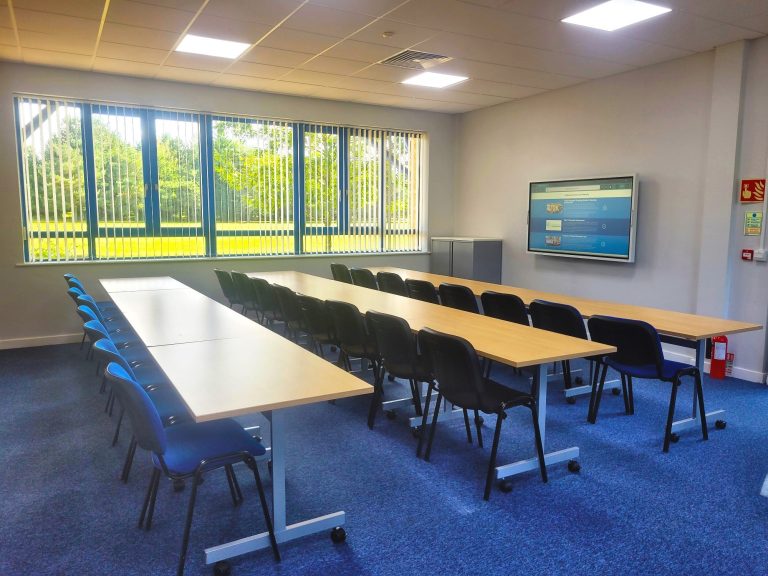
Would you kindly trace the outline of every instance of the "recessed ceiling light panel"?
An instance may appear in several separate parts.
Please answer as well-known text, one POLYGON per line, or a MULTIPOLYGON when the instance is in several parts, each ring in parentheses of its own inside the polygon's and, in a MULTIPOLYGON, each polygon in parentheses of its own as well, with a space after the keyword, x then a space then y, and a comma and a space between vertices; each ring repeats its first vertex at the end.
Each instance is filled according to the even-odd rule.
POLYGON ((611 0, 562 20, 562 22, 581 25, 606 31, 612 31, 671 11, 672 9, 636 0, 611 0))
POLYGON ((187 34, 183 39, 175 51, 210 56, 233 59, 238 58, 244 51, 250 47, 250 44, 232 41, 187 34))
POLYGON ((469 77, 428 72, 425 72, 409 78, 401 83, 405 84, 438 88, 443 88, 465 81, 469 77))

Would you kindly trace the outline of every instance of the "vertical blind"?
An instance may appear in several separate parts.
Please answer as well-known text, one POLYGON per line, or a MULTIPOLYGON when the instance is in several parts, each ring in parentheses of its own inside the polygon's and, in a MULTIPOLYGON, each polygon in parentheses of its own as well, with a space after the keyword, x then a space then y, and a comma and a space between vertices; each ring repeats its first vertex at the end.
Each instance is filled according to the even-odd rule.
POLYGON ((15 97, 25 261, 32 262, 233 256, 395 252, 422 250, 425 233, 423 226, 425 137, 422 133, 203 114, 25 96, 15 97))

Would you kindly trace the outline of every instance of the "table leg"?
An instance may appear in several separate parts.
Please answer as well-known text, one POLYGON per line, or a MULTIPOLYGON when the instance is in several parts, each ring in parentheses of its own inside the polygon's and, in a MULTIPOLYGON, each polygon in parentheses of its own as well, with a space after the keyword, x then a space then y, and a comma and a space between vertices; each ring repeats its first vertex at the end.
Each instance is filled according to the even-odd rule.
MULTIPOLYGON (((673 422, 671 431, 676 433, 687 429, 700 427, 697 405, 697 392, 694 386, 693 398, 692 417, 673 422)), ((703 377, 704 373, 704 363, 706 351, 706 339, 701 339, 696 342, 696 365, 703 377)), ((706 413, 708 424, 714 421, 721 422, 726 410, 720 409, 706 413)))
MULTIPOLYGON (((286 524, 285 461, 284 410, 272 411, 271 428, 272 443, 271 447, 272 463, 272 507, 273 521, 276 539, 278 543, 290 541, 301 537, 342 526, 345 521, 345 513, 341 511, 289 525, 286 524)), ((205 550, 207 564, 213 563, 257 550, 271 547, 268 532, 258 534, 209 548, 205 550)))
MULTIPOLYGON (((546 365, 540 365, 536 369, 534 385, 537 392, 538 418, 542 443, 546 451, 546 421, 547 399, 547 374, 546 365)), ((529 471, 539 469, 538 458, 535 457, 496 467, 496 479, 500 480, 529 471)), ((554 452, 545 453, 544 459, 547 466, 561 462, 573 460, 579 457, 579 447, 571 447, 554 452)))

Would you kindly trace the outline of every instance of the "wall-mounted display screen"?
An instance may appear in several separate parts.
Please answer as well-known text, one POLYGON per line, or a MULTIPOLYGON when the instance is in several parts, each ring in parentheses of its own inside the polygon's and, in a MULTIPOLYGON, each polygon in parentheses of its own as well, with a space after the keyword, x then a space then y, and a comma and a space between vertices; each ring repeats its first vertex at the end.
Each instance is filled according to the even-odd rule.
POLYGON ((626 262, 633 262, 635 255, 635 231, 638 188, 636 175, 628 176, 540 182, 530 182, 528 225, 528 252, 542 254, 626 262))

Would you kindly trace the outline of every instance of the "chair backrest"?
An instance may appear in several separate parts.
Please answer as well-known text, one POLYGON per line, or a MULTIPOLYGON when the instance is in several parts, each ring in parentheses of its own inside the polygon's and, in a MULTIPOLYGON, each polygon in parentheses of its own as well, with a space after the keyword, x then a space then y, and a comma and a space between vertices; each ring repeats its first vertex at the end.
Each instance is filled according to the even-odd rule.
POLYGON ((255 290, 253 285, 248 276, 242 272, 232 271, 231 276, 238 303, 253 309, 257 309, 258 304, 255 290))
POLYGON ((217 278, 223 293, 231 305, 237 304, 241 304, 231 275, 229 272, 218 269, 214 269, 214 272, 217 278))
POLYGON ((102 323, 96 320, 91 320, 83 323, 83 328, 89 340, 92 344, 103 338, 111 340, 111 338, 107 330, 102 323))
POLYGON ((382 357, 386 371, 396 375, 406 375, 414 372, 418 354, 415 336, 406 320, 393 315, 368 310, 366 314, 366 322, 375 336, 379 352, 382 357))
POLYGON ((475 295, 470 288, 462 285, 446 283, 442 283, 438 288, 442 305, 457 309, 475 313, 479 313, 479 309, 475 295))
POLYGON ((274 293, 284 321, 293 324, 301 324, 303 319, 303 315, 297 295, 294 291, 287 287, 273 283, 272 288, 274 293))
POLYGON ((618 350, 609 357, 622 364, 633 366, 656 366, 657 372, 661 374, 664 358, 660 339, 656 330, 653 326, 645 322, 627 319, 604 316, 594 316, 588 319, 587 323, 592 340, 601 343, 615 346, 618 350))
POLYGON ((126 411, 131 422, 132 430, 139 446, 160 456, 164 454, 167 446, 165 430, 156 408, 145 390, 119 365, 115 363, 110 363, 105 370, 105 376, 113 385, 115 392, 126 411))
POLYGON ((430 303, 439 304, 438 293, 433 284, 427 281, 414 279, 406 279, 405 283, 409 298, 411 298, 430 303))
POLYGON ((512 294, 508 294, 490 291, 486 291, 481 294, 481 301, 483 309, 485 315, 499 319, 524 325, 530 325, 527 309, 523 301, 519 296, 512 294))
POLYGON ((93 351, 95 355, 105 362, 105 366, 111 363, 119 364, 135 381, 136 379, 135 374, 129 363, 124 358, 111 340, 107 338, 102 338, 93 343, 93 351))
POLYGON ((69 287, 72 287, 80 289, 85 293, 87 293, 84 286, 80 281, 80 280, 74 277, 70 278, 67 278, 66 281, 69 287))
POLYGON ((581 315, 575 307, 569 305, 540 300, 534 300, 529 305, 529 310, 531 317, 533 327, 558 333, 578 338, 586 339, 588 338, 584 322, 581 315))
POLYGON ((419 331, 418 337, 421 348, 431 359, 433 373, 438 383, 440 392, 446 400, 463 408, 476 408, 482 406, 482 396, 484 388, 480 362, 475 350, 469 342, 460 337, 435 331, 428 328, 419 331))
POLYGON ((404 281, 400 275, 392 272, 386 272, 382 271, 377 273, 376 278, 379 288, 381 291, 402 296, 408 296, 408 292, 404 281))
POLYGON ((331 263, 330 265, 333 279, 345 283, 352 284, 353 282, 351 274, 347 266, 343 264, 339 263, 331 263))
POLYGON ((76 310, 78 314, 84 323, 90 321, 95 321, 100 322, 98 317, 94 312, 91 307, 84 305, 78 305, 76 310))
POLYGON ((355 305, 345 302, 333 300, 327 300, 326 306, 333 321, 334 330, 343 348, 366 346, 366 344, 369 340, 363 316, 355 305))
POLYGON ((333 335, 333 320, 328 311, 325 302, 317 298, 305 295, 299 295, 298 298, 304 319, 304 324, 308 333, 314 336, 319 335, 329 337, 333 335))
POLYGON ((370 289, 378 290, 378 285, 372 272, 366 268, 351 268, 350 273, 352 278, 353 284, 370 289))
POLYGON ((85 293, 82 289, 75 287, 70 287, 67 291, 68 296, 74 301, 77 306, 77 300, 78 296, 84 295, 85 293))
POLYGON ((103 323, 104 319, 102 314, 94 298, 88 294, 82 294, 77 297, 76 302, 78 306, 85 306, 91 309, 95 314, 98 320, 103 323))
POLYGON ((280 310, 274 291, 273 286, 266 280, 262 278, 251 278, 251 283, 254 288, 261 311, 279 314, 280 310))

